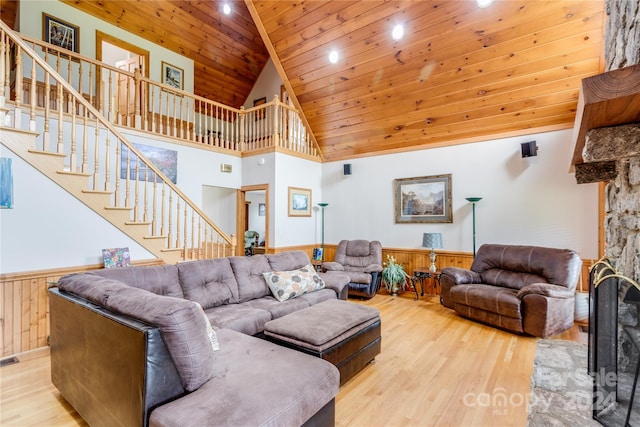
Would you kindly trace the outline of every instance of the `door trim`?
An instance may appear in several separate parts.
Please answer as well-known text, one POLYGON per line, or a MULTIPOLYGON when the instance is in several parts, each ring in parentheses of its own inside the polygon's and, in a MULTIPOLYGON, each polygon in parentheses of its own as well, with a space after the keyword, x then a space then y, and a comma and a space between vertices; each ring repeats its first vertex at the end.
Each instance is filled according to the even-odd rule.
POLYGON ((270 223, 269 194, 269 184, 259 184, 255 185, 243 186, 237 191, 237 195, 236 199, 237 203, 236 211, 237 215, 236 222, 236 232, 237 238, 236 251, 236 255, 240 256, 244 256, 244 239, 245 219, 244 208, 246 201, 246 192, 252 191, 263 190, 265 191, 265 234, 264 238, 265 244, 265 253, 269 253, 269 227, 270 223))

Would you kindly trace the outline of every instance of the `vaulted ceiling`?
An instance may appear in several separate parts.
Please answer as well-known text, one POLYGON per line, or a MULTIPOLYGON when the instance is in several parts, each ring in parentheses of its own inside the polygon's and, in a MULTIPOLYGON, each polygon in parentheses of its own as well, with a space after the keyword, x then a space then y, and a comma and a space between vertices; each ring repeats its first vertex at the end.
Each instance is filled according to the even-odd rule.
POLYGON ((233 11, 229 17, 221 12, 222 1, 200 0, 111 1, 107 0, 63 0, 64 2, 194 60, 196 93, 236 107, 243 104, 270 55, 306 118, 327 161, 375 154, 482 140, 486 138, 573 127, 581 78, 603 72, 605 1, 554 1, 498 0, 484 10, 471 0, 343 1, 269 1, 251 0, 231 2, 233 11), (405 36, 397 42, 391 38, 392 27, 399 23, 405 26, 405 36), (327 56, 332 49, 339 51, 340 61, 331 65, 327 56))

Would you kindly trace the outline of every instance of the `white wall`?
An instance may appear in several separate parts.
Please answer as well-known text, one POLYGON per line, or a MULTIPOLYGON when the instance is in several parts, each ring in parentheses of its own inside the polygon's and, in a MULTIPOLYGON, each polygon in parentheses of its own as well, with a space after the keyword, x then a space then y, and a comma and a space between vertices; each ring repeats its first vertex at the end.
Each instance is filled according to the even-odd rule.
POLYGON ((236 234, 236 189, 206 185, 202 185, 202 210, 209 218, 213 219, 217 226, 228 235, 236 234))
POLYGON ((259 216, 259 204, 265 203, 265 191, 247 191, 245 200, 251 203, 249 205, 248 229, 259 233, 259 241, 264 241, 265 239, 266 216, 259 216))
POLYGON ((247 98, 243 104, 245 108, 250 108, 254 106, 253 101, 260 98, 265 97, 267 102, 273 101, 274 95, 280 96, 280 88, 282 84, 282 81, 276 70, 272 60, 269 58, 247 98))
POLYGON ((102 248, 129 247, 132 260, 151 259, 156 257, 95 213, 48 178, 34 169, 11 151, 0 145, 0 156, 12 158, 12 165, 14 189, 14 208, 0 210, 0 273, 17 272, 96 264, 102 263, 102 248))
POLYGON ((464 199, 471 196, 484 198, 476 205, 477 246, 484 243, 526 244, 569 248, 579 251, 583 257, 597 258, 597 184, 576 184, 574 175, 568 173, 572 153, 571 130, 566 130, 491 141, 322 164, 322 189, 324 201, 329 203, 325 215, 327 243, 336 243, 342 239, 378 239, 385 247, 406 248, 420 248, 423 232, 442 232, 445 250, 472 252, 472 205, 464 199), (394 224, 393 179, 435 175, 452 174, 452 198, 453 224, 394 224), (520 143, 535 139, 540 149, 537 157, 521 159, 520 143), (349 176, 343 176, 343 163, 352 163, 353 174, 349 176))

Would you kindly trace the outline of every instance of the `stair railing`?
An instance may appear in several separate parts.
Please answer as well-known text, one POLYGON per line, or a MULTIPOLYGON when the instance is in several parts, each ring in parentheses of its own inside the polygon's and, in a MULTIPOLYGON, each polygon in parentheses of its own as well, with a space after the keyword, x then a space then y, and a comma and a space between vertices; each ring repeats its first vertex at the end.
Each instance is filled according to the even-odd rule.
MULTIPOLYGON (((181 260, 223 257, 235 254, 236 239, 233 234, 228 236, 201 211, 165 174, 166 170, 161 170, 147 159, 136 146, 127 140, 114 125, 95 106, 89 89, 89 100, 80 93, 3 22, 0 20, 0 107, 13 102, 15 108, 3 119, 5 126, 10 123, 13 127, 37 133, 35 151, 46 152, 66 159, 63 173, 85 176, 87 180, 87 193, 109 194, 110 203, 105 209, 131 211, 126 225, 141 225, 149 227, 146 239, 159 239, 166 242, 163 252, 178 252, 181 260), (36 86, 39 81, 44 86, 40 96, 36 86), (22 93, 30 94, 25 100, 22 93), (25 83, 29 87, 23 91, 25 83)), ((72 80, 74 73, 68 72, 68 79, 72 80)), ((69 61, 68 70, 76 66, 69 61)), ((86 87, 82 81, 78 87, 86 87)), ((61 54, 57 55, 59 65, 61 54)))
MULTIPOLYGON (((178 88, 156 82, 142 75, 138 69, 133 72, 117 68, 25 35, 19 36, 50 65, 91 104, 114 124, 162 135, 218 151, 239 153, 268 149, 276 147, 292 154, 315 159, 321 158, 321 153, 313 136, 304 125, 296 109, 279 101, 276 95, 271 102, 250 108, 234 108, 190 93, 178 88)), ((42 76, 36 76, 35 94, 37 106, 42 108, 47 94, 42 76)), ((26 99, 32 95, 30 79, 26 76, 21 97, 26 99)), ((47 96, 54 103, 57 96, 55 91, 47 96)), ((69 113, 68 105, 63 104, 64 112, 69 113)))

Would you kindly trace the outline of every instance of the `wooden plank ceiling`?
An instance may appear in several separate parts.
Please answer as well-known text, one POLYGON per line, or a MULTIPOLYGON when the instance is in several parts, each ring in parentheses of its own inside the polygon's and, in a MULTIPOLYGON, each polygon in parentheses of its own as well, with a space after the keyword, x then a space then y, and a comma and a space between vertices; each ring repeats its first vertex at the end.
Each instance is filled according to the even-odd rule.
POLYGON ((470 0, 360 1, 260 1, 233 2, 234 13, 229 17, 222 15, 220 1, 154 1, 62 0, 67 3, 195 60, 195 93, 235 106, 243 103, 271 52, 284 80, 302 110, 327 160, 339 160, 362 156, 482 140, 491 137, 573 127, 581 78, 603 72, 603 51, 604 1, 537 1, 499 0, 483 10, 470 0), (398 22, 405 26, 405 37, 396 42, 391 37, 391 30, 398 22), (328 63, 328 53, 335 48, 341 56, 337 64, 328 63))

